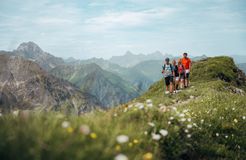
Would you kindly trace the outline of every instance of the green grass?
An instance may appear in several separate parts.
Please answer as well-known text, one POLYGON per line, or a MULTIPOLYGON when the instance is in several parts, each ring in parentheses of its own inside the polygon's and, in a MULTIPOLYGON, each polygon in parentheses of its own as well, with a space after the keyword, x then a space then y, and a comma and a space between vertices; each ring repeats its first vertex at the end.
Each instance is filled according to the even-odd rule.
MULTIPOLYGON (((0 117, 0 159, 29 159, 38 160, 43 159, 47 160, 52 159, 94 159, 107 160, 112 159, 120 153, 126 155, 129 160, 138 160, 147 159, 146 153, 151 153, 153 160, 160 159, 246 159, 246 114, 245 110, 246 106, 246 96, 233 93, 227 89, 228 86, 235 87, 234 83, 221 81, 219 78, 212 78, 206 81, 193 80, 191 87, 173 96, 167 96, 163 94, 163 81, 158 82, 151 87, 145 94, 129 103, 107 111, 95 111, 79 117, 71 115, 65 115, 58 113, 29 114, 23 113, 16 116, 12 115, 5 115, 0 117), (176 101, 185 101, 189 99, 191 95, 197 97, 187 104, 181 104, 176 109, 171 107, 169 112, 161 112, 159 108, 159 104, 171 106, 176 101), (159 134, 160 129, 164 129, 168 131, 168 135, 157 141, 152 139, 152 133, 159 134), (130 138, 128 142, 121 144, 115 138, 120 135, 126 135, 130 138), (81 125, 88 125, 91 133, 87 135, 79 129, 81 125), (153 108, 147 107, 146 100, 150 98, 153 102, 153 108), (71 123, 67 128, 61 127, 64 121, 71 123), (140 110, 136 103, 142 103, 145 107, 140 110), (148 122, 155 123, 154 127, 150 126, 148 122)), ((193 75, 195 79, 196 72, 195 67, 204 61, 194 65, 193 75)))

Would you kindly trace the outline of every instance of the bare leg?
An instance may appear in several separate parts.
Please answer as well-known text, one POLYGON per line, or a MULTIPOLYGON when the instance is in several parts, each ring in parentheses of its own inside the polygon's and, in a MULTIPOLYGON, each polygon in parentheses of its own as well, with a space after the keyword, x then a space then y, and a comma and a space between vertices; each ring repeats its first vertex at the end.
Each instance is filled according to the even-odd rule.
POLYGON ((174 92, 173 91, 173 83, 171 81, 170 86, 170 93, 174 92))

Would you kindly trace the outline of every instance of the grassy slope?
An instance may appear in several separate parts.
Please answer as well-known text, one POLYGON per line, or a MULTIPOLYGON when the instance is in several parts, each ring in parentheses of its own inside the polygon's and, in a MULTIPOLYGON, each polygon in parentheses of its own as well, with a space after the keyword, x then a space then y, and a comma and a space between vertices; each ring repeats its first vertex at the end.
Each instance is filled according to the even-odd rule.
POLYGON ((130 159, 148 159, 145 153, 151 153, 154 159, 246 159, 246 119, 242 118, 245 116, 246 99, 243 95, 232 93, 230 88, 235 88, 231 85, 236 85, 236 71, 233 63, 230 58, 223 57, 211 59, 194 64, 193 71, 193 80, 192 87, 178 94, 171 96, 163 95, 163 82, 161 81, 156 83, 142 96, 129 103, 118 108, 113 109, 106 112, 100 111, 89 113, 82 117, 66 116, 56 113, 51 113, 44 115, 36 114, 29 116, 25 114, 18 116, 2 116, 0 119, 0 159, 106 159, 104 160, 113 159, 118 153, 123 153, 130 159), (179 101, 183 102, 189 99, 191 95, 196 97, 187 104, 180 103, 177 109, 170 107, 170 111, 164 113, 160 111, 158 105, 161 104, 169 106, 179 101), (222 64, 232 62, 231 67, 225 66, 225 70, 210 70, 216 73, 204 72, 198 77, 199 71, 207 70, 216 63, 222 64), (158 141, 152 139, 151 133, 158 133, 160 129, 166 129, 169 134, 158 141), (83 124, 88 125, 94 134, 86 135, 80 132, 80 126, 83 124), (130 141, 124 144, 120 144, 116 141, 116 137, 121 134, 127 135, 130 141), (215 75, 226 75, 226 78, 231 78, 229 83, 219 80, 215 75), (146 106, 146 99, 152 99, 154 107, 150 108, 146 106), (70 121, 70 127, 62 129, 61 125, 63 121, 70 121), (145 106, 142 110, 134 104, 141 101, 145 106), (155 123, 154 127, 149 126, 148 122, 155 123), (193 128, 186 128, 190 123, 193 128))

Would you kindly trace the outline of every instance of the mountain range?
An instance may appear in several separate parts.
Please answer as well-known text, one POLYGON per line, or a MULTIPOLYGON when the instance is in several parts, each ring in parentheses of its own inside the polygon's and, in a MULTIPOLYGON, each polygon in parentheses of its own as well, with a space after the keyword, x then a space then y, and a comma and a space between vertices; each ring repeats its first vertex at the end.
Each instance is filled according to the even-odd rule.
POLYGON ((8 112, 12 110, 19 109, 51 110, 57 110, 67 112, 77 113, 80 111, 89 111, 96 108, 100 106, 99 101, 93 96, 87 93, 83 93, 78 89, 65 80, 59 79, 49 74, 44 70, 37 64, 32 61, 25 59, 19 56, 7 55, 0 55, 0 107, 3 112, 8 112))
POLYGON ((140 95, 138 89, 134 87, 120 77, 99 67, 96 63, 90 63, 89 64, 69 65, 61 65, 56 67, 49 72, 55 76, 67 80, 74 84, 83 91, 91 94, 95 96, 101 103, 105 107, 115 106, 120 104, 125 103, 130 100, 139 96, 140 95))
MULTIPOLYGON (((14 51, 0 51, 0 55, 3 55, 4 59, 18 59, 18 62, 25 64, 31 64, 40 70, 34 72, 38 75, 29 76, 29 72, 33 73, 29 67, 27 71, 23 71, 18 66, 16 70, 13 66, 9 71, 8 68, 2 68, 3 73, 8 72, 10 76, 14 72, 19 72, 16 77, 23 75, 22 80, 26 80, 24 84, 27 86, 32 85, 29 89, 33 92, 32 89, 37 88, 36 96, 30 98, 29 94, 24 104, 23 97, 18 96, 21 94, 30 92, 24 88, 18 88, 18 80, 12 89, 9 85, 5 86, 5 81, 13 82, 8 79, 3 79, 1 87, 5 88, 1 94, 2 101, 5 106, 17 106, 10 104, 9 98, 14 98, 15 100, 10 102, 21 101, 23 101, 23 105, 19 106, 35 107, 31 104, 39 104, 45 108, 62 108, 65 101, 73 108, 78 112, 81 107, 82 102, 90 105, 81 110, 89 110, 98 106, 102 108, 107 108, 128 102, 148 90, 149 87, 156 81, 161 80, 161 66, 166 56, 172 59, 176 58, 174 56, 166 54, 164 55, 158 51, 148 55, 140 54, 136 55, 128 51, 124 56, 115 56, 108 60, 100 58, 93 58, 85 60, 78 60, 71 57, 64 60, 42 50, 38 45, 33 42, 23 42, 14 51), (47 85, 45 81, 38 80, 38 86, 31 83, 33 81, 33 77, 39 77, 41 75, 50 81, 48 81, 51 87, 61 88, 62 94, 56 94, 57 90, 56 90, 49 94, 50 89, 41 87, 47 85), (50 94, 53 96, 48 96, 50 100, 45 100, 45 96, 50 94), (54 95, 59 95, 63 97, 61 101, 58 96, 54 98, 54 95), (74 98, 70 97, 77 97, 75 105, 74 103, 74 98), (68 88, 72 88, 72 92, 66 89, 68 88), (81 99, 82 101, 77 103, 77 99, 81 99), (31 77, 31 81, 27 77, 31 77), (68 95, 64 97, 63 94, 68 95), (19 89, 16 94, 17 89, 19 89)), ((199 57, 191 57, 197 60, 207 58, 204 55, 199 57)), ((12 66, 19 64, 14 61, 8 61, 12 66)))

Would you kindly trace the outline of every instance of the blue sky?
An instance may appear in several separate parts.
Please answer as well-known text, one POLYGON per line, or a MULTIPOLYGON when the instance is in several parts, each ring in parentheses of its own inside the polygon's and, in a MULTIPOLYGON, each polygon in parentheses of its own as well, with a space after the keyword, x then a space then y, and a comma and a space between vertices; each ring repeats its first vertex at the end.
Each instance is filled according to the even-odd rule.
POLYGON ((123 55, 128 49, 134 53, 151 53, 157 50, 166 53, 176 55, 187 52, 193 55, 198 55, 205 54, 209 56, 220 55, 246 55, 246 0, 65 0, 43 0, 38 1, 30 0, 0 0, 0 50, 14 50, 21 42, 28 41, 33 41, 39 45, 42 49, 55 55, 66 58, 71 56, 77 58, 84 59, 92 57, 99 57, 108 58, 114 55, 123 55))

